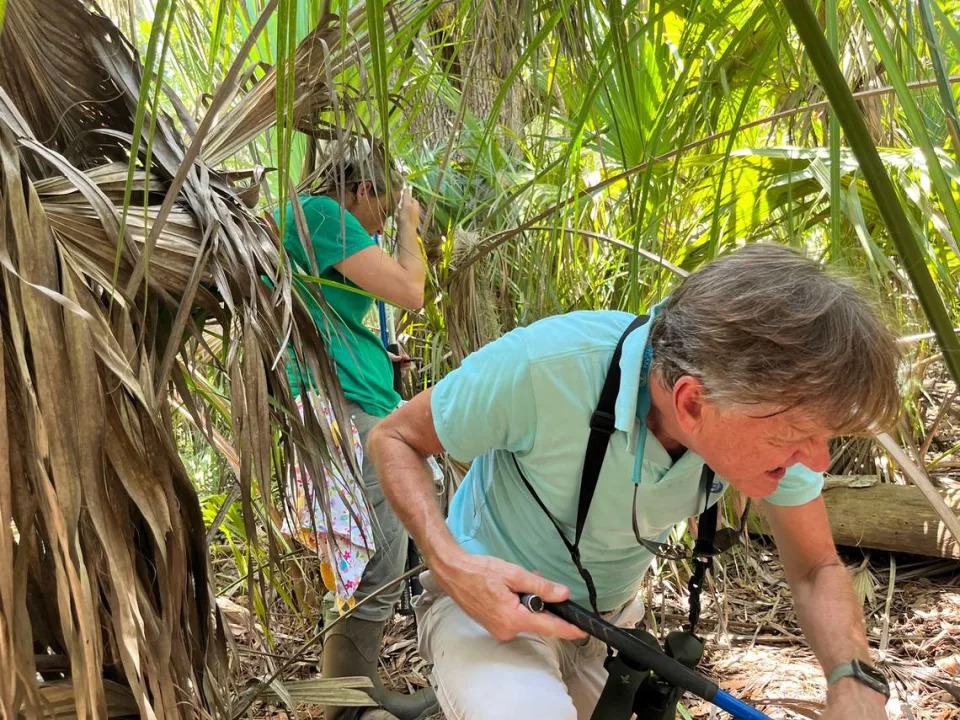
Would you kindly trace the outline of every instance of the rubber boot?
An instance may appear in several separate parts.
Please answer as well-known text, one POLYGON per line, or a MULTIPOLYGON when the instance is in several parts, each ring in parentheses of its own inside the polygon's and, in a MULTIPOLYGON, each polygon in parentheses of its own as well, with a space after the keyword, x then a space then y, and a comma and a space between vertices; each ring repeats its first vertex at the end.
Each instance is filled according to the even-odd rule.
MULTIPOLYGON (((396 693, 385 688, 378 675, 378 660, 385 623, 358 619, 351 616, 340 620, 325 636, 322 655, 322 676, 326 678, 353 676, 365 676, 371 679, 373 687, 366 690, 382 709, 387 711, 399 720, 423 720, 438 711, 438 704, 433 690, 428 688, 409 694, 396 693)), ((323 707, 325 720, 359 720, 378 716, 365 707, 323 707)))

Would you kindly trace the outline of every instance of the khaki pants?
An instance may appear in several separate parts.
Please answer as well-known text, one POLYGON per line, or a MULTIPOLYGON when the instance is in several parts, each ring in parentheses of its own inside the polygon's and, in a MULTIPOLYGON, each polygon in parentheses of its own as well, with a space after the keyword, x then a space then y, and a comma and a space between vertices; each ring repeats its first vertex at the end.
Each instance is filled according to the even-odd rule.
MULTIPOLYGON (((382 420, 365 412, 356 404, 348 401, 347 407, 359 433, 364 452, 363 462, 361 470, 373 521, 376 550, 365 570, 354 596, 358 602, 386 583, 392 581, 404 572, 407 557, 408 535, 384 496, 377 473, 367 449, 367 439, 371 430, 382 420)), ((381 622, 391 618, 404 587, 404 583, 398 583, 359 608, 354 614, 357 618, 370 621, 381 622)))
MULTIPOLYGON (((606 680, 607 672, 603 666, 607 648, 599 640, 570 641, 525 634, 505 643, 497 640, 471 618, 448 596, 438 589, 427 571, 421 577, 425 593, 416 600, 419 648, 422 657, 433 664, 433 684, 446 720, 589 720, 606 680)), ((607 619, 622 627, 633 627, 643 616, 643 604, 638 600, 613 613, 606 614, 607 619)))

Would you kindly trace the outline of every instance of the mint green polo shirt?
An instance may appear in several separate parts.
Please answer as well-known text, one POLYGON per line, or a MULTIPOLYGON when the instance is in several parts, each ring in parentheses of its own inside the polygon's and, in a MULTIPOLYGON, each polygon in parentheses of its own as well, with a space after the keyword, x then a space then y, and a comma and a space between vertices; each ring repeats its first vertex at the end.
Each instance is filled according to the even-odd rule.
MULTIPOLYGON (((550 317, 507 334, 473 354, 435 386, 431 401, 436 433, 446 451, 459 461, 474 462, 452 501, 447 523, 453 535, 469 553, 498 556, 570 587, 573 601, 588 606, 587 590, 556 530, 521 481, 511 456, 515 455, 527 479, 571 541, 574 535, 580 480, 589 427, 615 347, 634 316, 615 311, 584 311, 550 317)), ((629 335, 621 357, 622 382, 616 404, 616 431, 612 435, 579 546, 583 564, 595 580, 600 611, 617 608, 634 596, 654 556, 636 541, 632 527, 635 479, 639 479, 635 512, 641 536, 663 543, 676 524, 702 511, 704 499, 699 489, 703 460, 689 450, 675 462, 652 433, 647 433, 641 463, 635 449, 640 435, 637 408, 642 356, 649 332, 649 322, 629 335)), ((802 505, 816 498, 822 489, 822 475, 797 464, 789 469, 768 502, 780 505, 802 505)), ((710 505, 720 498, 727 483, 719 476, 710 493, 710 505)))
MULTIPOLYGON (((391 362, 379 337, 366 327, 364 320, 373 305, 374 300, 333 267, 337 263, 376 243, 356 218, 331 197, 303 195, 300 199, 306 222, 319 277, 336 282, 347 287, 322 286, 321 291, 329 309, 325 311, 311 295, 306 295, 305 304, 326 342, 346 399, 356 402, 365 413, 383 418, 397 407, 401 397, 393 390, 393 371, 391 362)), ((287 220, 283 242, 294 268, 302 273, 313 274, 312 266, 297 230, 291 202, 287 207, 287 220)), ((298 396, 306 380, 291 361, 287 370, 294 394, 298 396)))

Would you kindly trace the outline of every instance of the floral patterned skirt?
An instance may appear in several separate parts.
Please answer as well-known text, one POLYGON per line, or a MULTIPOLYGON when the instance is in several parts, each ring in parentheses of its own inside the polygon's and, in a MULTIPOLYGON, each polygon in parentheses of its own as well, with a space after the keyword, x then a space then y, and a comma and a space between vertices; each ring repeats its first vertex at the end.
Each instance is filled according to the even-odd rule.
MULTIPOLYGON (((310 478, 295 460, 294 466, 294 496, 289 503, 291 511, 285 514, 283 532, 294 537, 317 553, 321 561, 321 575, 326 588, 335 594, 338 609, 352 607, 355 603, 354 596, 364 571, 376 549, 370 515, 362 489, 349 471, 345 472, 338 468, 325 467, 323 471, 323 483, 329 503, 329 516, 321 507, 320 496, 310 478)), ((303 418, 304 397, 322 413, 330 427, 336 447, 329 450, 340 454, 340 467, 347 467, 345 451, 353 453, 359 468, 363 462, 363 449, 357 429, 351 420, 348 434, 341 432, 328 400, 313 393, 306 393, 298 399, 298 410, 303 418), (348 438, 349 448, 342 447, 344 438, 348 438)))

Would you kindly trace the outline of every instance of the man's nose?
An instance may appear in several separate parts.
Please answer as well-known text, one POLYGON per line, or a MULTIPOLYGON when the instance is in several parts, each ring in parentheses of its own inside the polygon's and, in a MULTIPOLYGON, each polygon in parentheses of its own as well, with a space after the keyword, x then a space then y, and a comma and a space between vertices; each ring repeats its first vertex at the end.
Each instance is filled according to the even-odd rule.
POLYGON ((831 456, 829 448, 828 438, 815 438, 808 441, 795 455, 796 460, 815 472, 825 472, 829 469, 831 462, 831 456))

